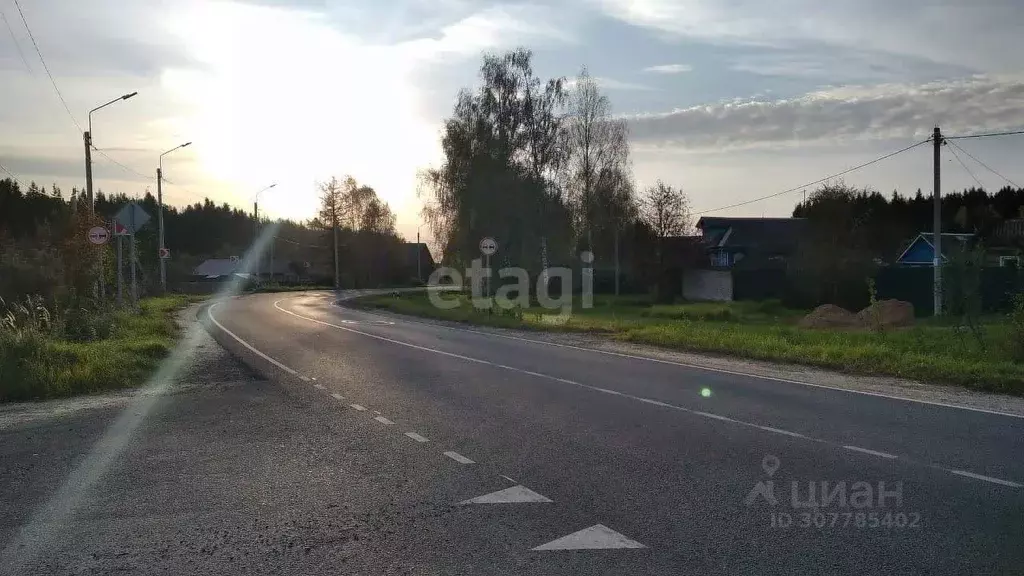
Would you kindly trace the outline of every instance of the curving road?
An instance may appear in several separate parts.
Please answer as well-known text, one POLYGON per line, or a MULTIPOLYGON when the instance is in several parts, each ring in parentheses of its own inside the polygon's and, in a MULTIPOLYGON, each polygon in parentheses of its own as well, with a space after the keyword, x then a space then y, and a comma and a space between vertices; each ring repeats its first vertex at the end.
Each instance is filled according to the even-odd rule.
POLYGON ((379 561, 422 574, 1005 574, 1024 571, 1024 418, 834 390, 556 344, 541 340, 433 324, 340 308, 329 293, 300 295, 264 294, 222 301, 209 309, 210 329, 220 343, 319 410, 364 432, 357 449, 362 472, 389 479, 388 544, 377 551, 379 561))

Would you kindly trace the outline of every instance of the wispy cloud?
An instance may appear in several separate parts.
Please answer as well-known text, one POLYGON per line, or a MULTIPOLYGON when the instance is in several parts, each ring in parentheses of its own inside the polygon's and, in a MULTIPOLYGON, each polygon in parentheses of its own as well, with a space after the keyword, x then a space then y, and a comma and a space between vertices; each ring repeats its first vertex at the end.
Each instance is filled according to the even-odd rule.
POLYGON ((665 65, 661 65, 651 66, 643 69, 644 72, 664 74, 676 74, 689 72, 693 70, 693 66, 686 64, 667 64, 665 65))
POLYGON ((1024 76, 1004 77, 977 76, 960 80, 915 84, 885 84, 873 86, 849 86, 813 92, 798 98, 779 100, 740 100, 676 110, 667 113, 639 115, 630 119, 632 137, 636 140, 693 149, 738 149, 857 140, 877 140, 893 138, 924 138, 934 125, 940 125, 948 133, 965 133, 980 130, 992 130, 1024 127, 1024 76))
MULTIPOLYGON (((621 81, 605 77, 594 77, 593 79, 601 89, 612 91, 652 91, 656 88, 647 85, 621 81)), ((577 82, 575 78, 570 78, 566 83, 566 88, 571 90, 576 86, 577 82)))

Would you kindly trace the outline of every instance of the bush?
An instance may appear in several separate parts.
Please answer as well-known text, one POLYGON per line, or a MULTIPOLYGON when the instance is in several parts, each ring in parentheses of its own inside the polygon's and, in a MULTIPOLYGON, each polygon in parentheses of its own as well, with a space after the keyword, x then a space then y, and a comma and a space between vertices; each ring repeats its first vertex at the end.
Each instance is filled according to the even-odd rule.
POLYGON ((1009 315, 1010 331, 1010 337, 1009 342, 1011 355, 1015 361, 1024 361, 1024 293, 1019 292, 1013 295, 1012 303, 1013 307, 1009 315))

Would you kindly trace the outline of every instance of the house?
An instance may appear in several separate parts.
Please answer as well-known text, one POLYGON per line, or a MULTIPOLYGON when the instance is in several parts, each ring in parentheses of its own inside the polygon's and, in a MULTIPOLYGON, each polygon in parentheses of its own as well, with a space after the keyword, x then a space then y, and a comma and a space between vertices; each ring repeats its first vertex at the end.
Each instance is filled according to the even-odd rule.
MULTIPOLYGON (((895 265, 913 267, 932 267, 935 257, 935 251, 933 242, 934 234, 923 232, 914 238, 896 260, 895 265)), ((949 254, 955 249, 963 249, 968 247, 974 242, 975 234, 951 233, 941 233, 941 246, 943 262, 947 262, 949 254)))
POLYGON ((702 217, 695 225, 701 233, 703 246, 708 266, 719 269, 733 268, 742 262, 744 268, 778 268, 784 266, 786 262, 797 250, 805 225, 805 218, 750 218, 702 217))
MULTIPOLYGON (((241 259, 234 257, 229 259, 215 258, 206 260, 193 270, 193 276, 195 281, 225 281, 236 277, 248 279, 253 271, 245 271, 241 259)), ((279 281, 296 281, 298 276, 289 263, 276 260, 273 264, 273 279, 279 281)), ((260 262, 259 269, 255 274, 258 278, 268 278, 271 274, 271 268, 270 261, 260 262)))
POLYGON ((401 256, 403 269, 409 272, 409 277, 416 278, 418 273, 420 276, 420 280, 425 282, 435 268, 436 264, 426 243, 405 242, 402 246, 401 256))

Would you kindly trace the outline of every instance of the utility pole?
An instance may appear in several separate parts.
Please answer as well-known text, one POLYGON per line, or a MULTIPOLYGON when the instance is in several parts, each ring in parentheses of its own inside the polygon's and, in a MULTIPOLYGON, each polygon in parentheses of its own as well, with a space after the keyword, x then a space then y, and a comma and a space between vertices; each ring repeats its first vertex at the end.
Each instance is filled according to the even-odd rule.
POLYGON ((933 246, 934 250, 933 267, 934 274, 933 278, 934 316, 942 315, 943 296, 942 292, 941 223, 941 208, 940 187, 941 181, 940 172, 941 162, 940 153, 943 140, 940 129, 937 125, 933 132, 933 168, 934 172, 933 207, 933 246))
POLYGON ((93 183, 91 159, 91 150, 92 144, 90 131, 85 131, 83 135, 85 150, 86 182, 86 197, 88 205, 88 211, 91 215, 94 209, 93 198, 93 183))
POLYGON ((160 268, 161 293, 166 292, 166 260, 162 256, 162 251, 165 247, 164 230, 163 204, 162 199, 162 167, 158 167, 157 170, 158 228, 158 242, 161 252, 158 256, 160 268))
POLYGON ((421 262, 421 256, 420 233, 418 228, 417 230, 416 252, 417 254, 417 277, 418 281, 422 283, 421 262))
POLYGON ((123 263, 122 251, 123 239, 121 234, 118 234, 118 227, 119 225, 115 217, 113 221, 114 236, 117 244, 116 250, 117 254, 117 301, 118 307, 123 305, 123 263))
POLYGON ((182 148, 190 146, 192 142, 189 141, 164 152, 159 156, 157 174, 158 202, 158 226, 159 252, 158 256, 160 267, 161 292, 166 292, 166 258, 162 257, 165 248, 164 221, 162 195, 162 159, 164 156, 182 148))

